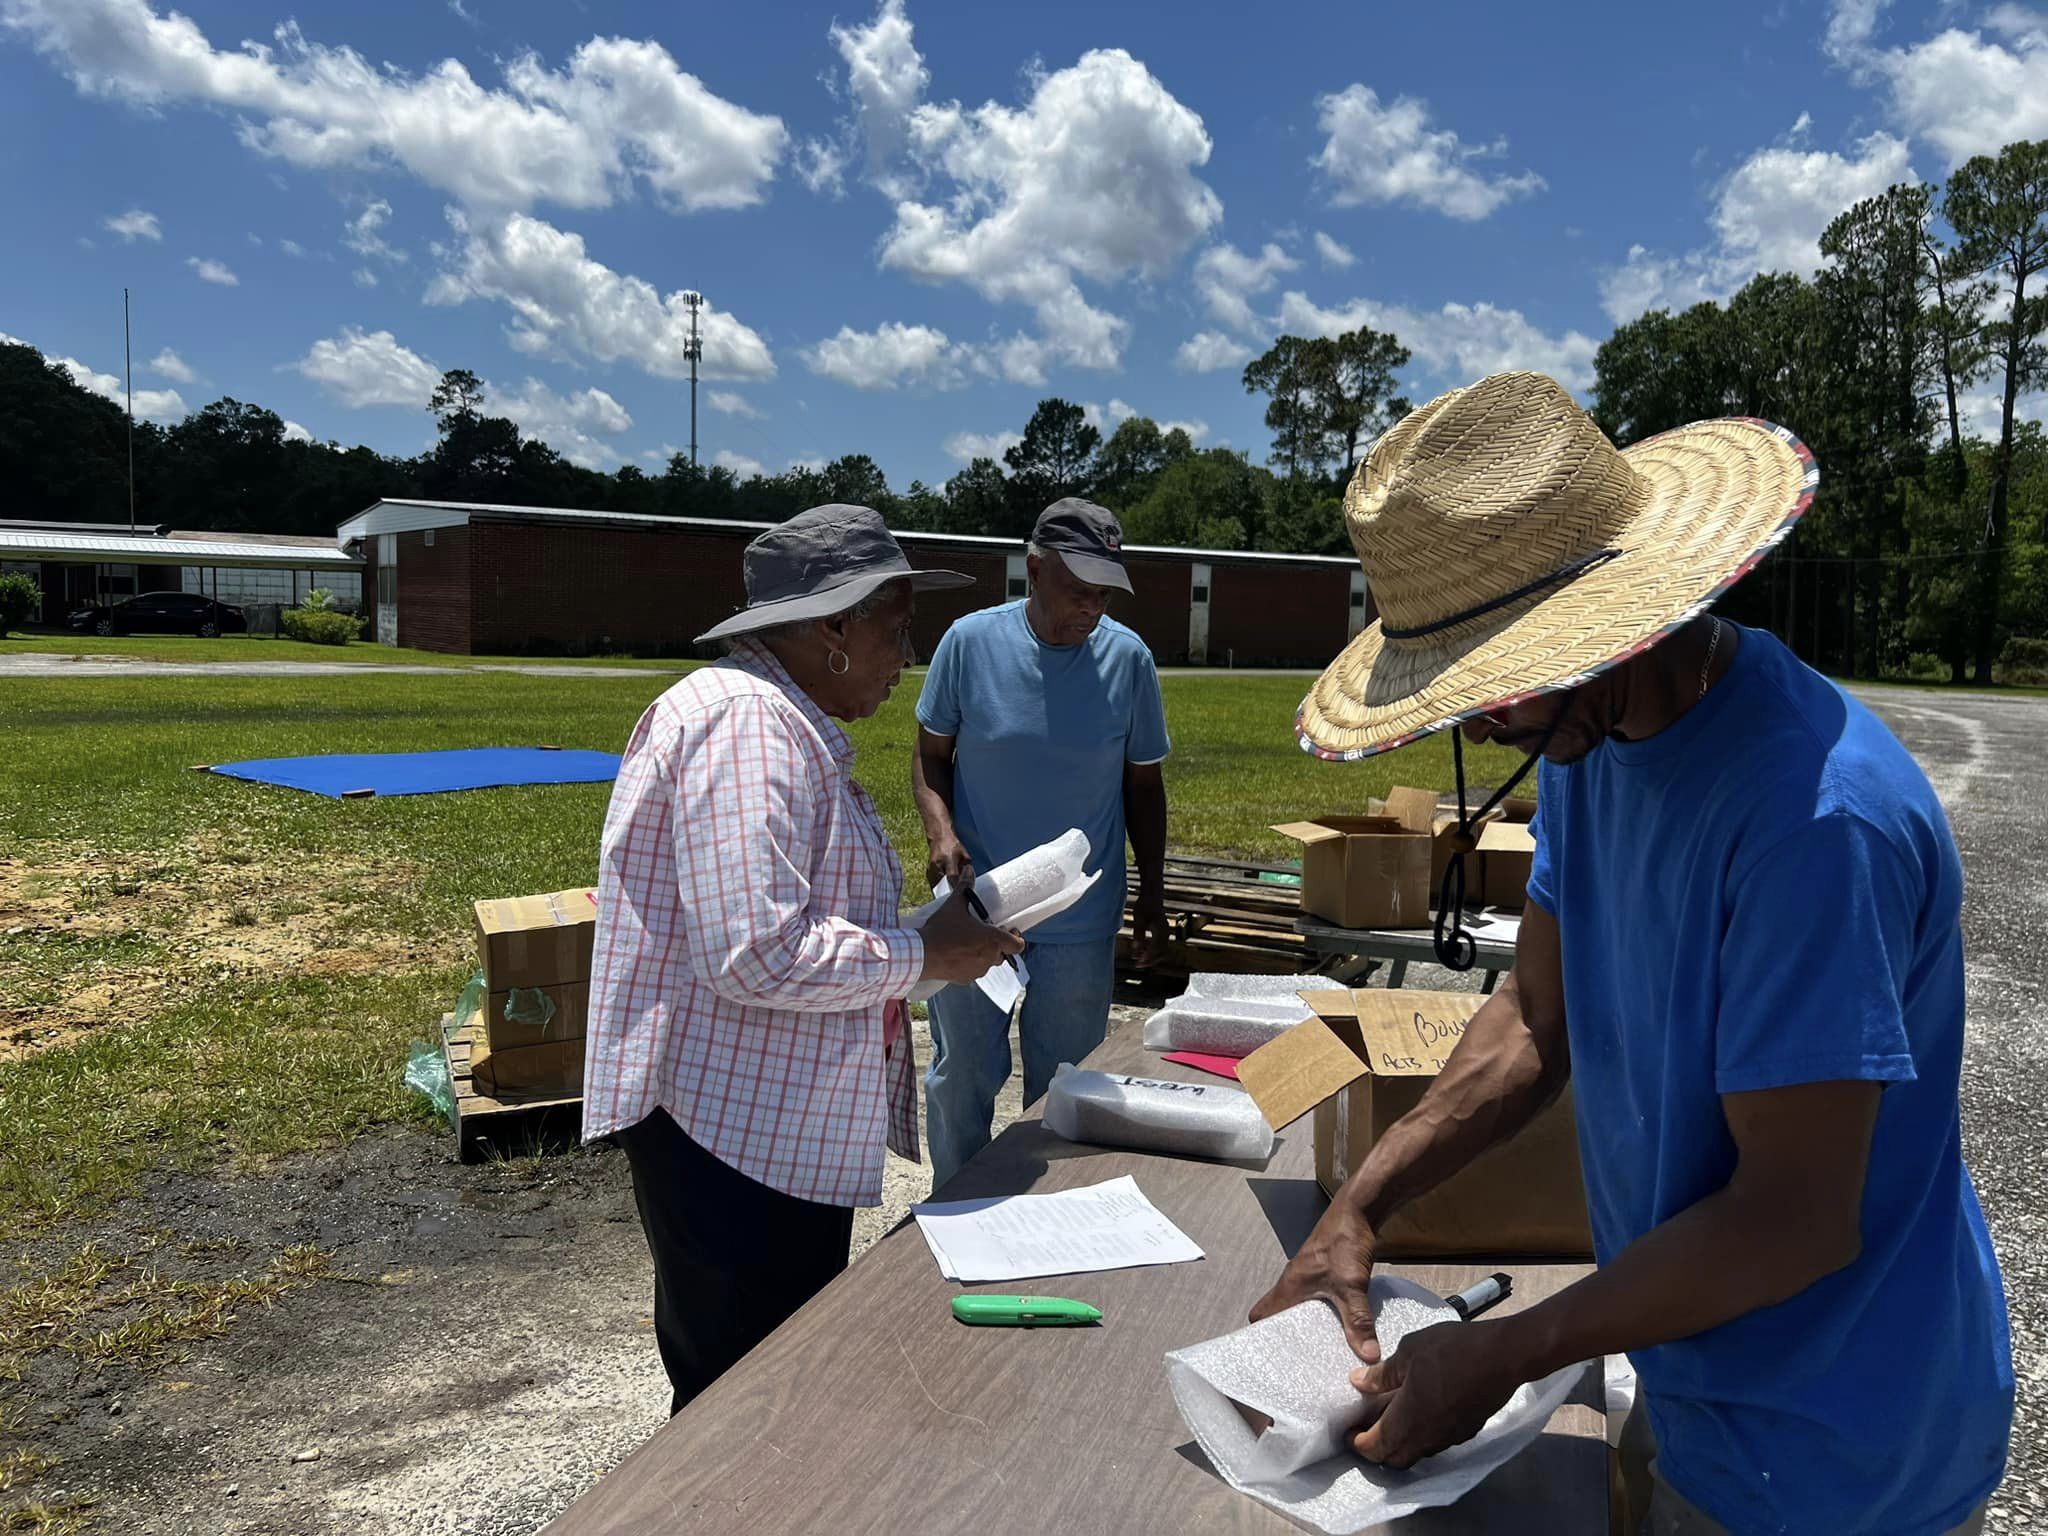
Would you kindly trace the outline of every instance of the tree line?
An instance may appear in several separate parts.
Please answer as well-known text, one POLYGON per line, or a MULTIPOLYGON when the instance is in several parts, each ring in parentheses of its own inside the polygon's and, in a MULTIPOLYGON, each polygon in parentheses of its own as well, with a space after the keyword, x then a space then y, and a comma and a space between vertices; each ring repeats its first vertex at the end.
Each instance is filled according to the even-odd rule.
MULTIPOLYGON (((2048 140, 1967 161, 1941 186, 1901 184, 1844 212, 1824 233, 1816 276, 1762 274, 1725 301, 1651 312, 1618 328, 1596 353, 1591 413, 1622 446, 1707 416, 1755 415, 1797 430, 1823 466, 1818 501, 1784 546, 1726 601, 1728 613, 1780 633, 1803 657, 1837 674, 1991 679, 2048 664, 2048 441, 2024 407, 2048 382, 2048 140)), ((1341 489, 1371 440, 1411 408, 1396 385, 1411 356, 1396 337, 1363 327, 1336 337, 1282 336, 1241 375, 1272 437, 1265 463, 1133 415, 1105 434, 1082 405, 1056 397, 1039 402, 1013 447, 973 461, 938 487, 915 481, 898 493, 869 454, 747 478, 675 455, 660 472, 585 470, 489 411, 480 379, 464 369, 445 374, 430 403, 438 440, 414 459, 286 437, 283 419, 262 407, 224 398, 172 425, 134 424, 137 519, 180 527, 324 535, 380 496, 408 496, 774 522, 827 500, 873 505, 898 529, 1022 538, 1050 500, 1083 494, 1118 511, 1130 543, 1307 553, 1345 552, 1341 489)), ((121 411, 24 346, 0 344, 0 477, 18 517, 123 523, 128 515, 126 420, 121 411)))

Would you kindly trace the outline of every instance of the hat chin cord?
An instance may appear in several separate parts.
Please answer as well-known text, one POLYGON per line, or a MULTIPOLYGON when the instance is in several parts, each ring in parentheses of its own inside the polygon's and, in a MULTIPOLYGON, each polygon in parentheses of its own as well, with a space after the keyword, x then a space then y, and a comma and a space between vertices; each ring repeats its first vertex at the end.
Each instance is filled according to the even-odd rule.
POLYGON ((1450 728, 1458 802, 1458 824, 1438 894, 1432 932, 1433 947, 1439 964, 1459 974, 1473 969, 1477 958, 1476 941, 1462 923, 1466 887, 1465 858, 1478 850, 1474 827, 1500 805, 1541 760, 1562 720, 1563 710, 1557 711, 1538 745, 1477 812, 1468 812, 1465 771, 1462 756, 1462 722, 1450 728))

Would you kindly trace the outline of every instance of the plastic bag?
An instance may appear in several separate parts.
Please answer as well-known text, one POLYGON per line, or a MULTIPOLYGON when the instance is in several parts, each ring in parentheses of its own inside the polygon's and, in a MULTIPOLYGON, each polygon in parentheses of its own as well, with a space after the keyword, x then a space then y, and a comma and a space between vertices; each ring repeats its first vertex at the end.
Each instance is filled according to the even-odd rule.
POLYGON ((1142 1043, 1154 1051, 1186 1050, 1242 1058, 1310 1017, 1312 1012, 1297 994, 1330 986, 1328 978, 1310 975, 1279 977, 1198 973, 1190 977, 1186 992, 1152 1015, 1146 1024, 1142 1043))
POLYGON ((453 1009, 453 1029, 460 1031, 474 1022, 473 1015, 481 1015, 488 997, 485 973, 479 968, 464 986, 453 1009))
POLYGON ((1043 1121, 1057 1135, 1071 1142, 1126 1147, 1234 1161, 1263 1161, 1272 1151, 1275 1136, 1255 1102, 1246 1092, 1218 1084, 1166 1082, 1080 1069, 1064 1062, 1057 1070, 1046 1099, 1043 1121))
POLYGON ((505 1018, 508 1022, 536 1027, 544 1032, 557 1011, 554 1002, 542 988, 512 988, 507 995, 505 1018))
POLYGON ((455 1117, 455 1102, 444 1049, 416 1039, 411 1044, 403 1078, 406 1087, 425 1098, 442 1119, 453 1125, 455 1117))

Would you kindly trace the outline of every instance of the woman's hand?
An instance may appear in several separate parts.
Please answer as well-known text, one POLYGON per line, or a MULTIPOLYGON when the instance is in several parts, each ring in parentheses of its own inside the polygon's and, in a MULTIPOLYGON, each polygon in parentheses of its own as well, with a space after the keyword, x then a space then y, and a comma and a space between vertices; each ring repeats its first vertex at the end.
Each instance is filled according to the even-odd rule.
POLYGON ((1025 946, 1021 934, 984 923, 967 904, 967 886, 961 885, 954 889, 943 904, 921 928, 926 950, 922 979, 959 983, 974 982, 1005 957, 1020 953, 1025 946))

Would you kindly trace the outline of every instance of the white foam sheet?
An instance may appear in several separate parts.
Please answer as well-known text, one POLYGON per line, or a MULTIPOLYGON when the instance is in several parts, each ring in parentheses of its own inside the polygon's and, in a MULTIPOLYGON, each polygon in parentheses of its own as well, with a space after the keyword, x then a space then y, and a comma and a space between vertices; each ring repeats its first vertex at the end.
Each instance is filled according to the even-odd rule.
MULTIPOLYGON (((985 873, 976 874, 973 890, 987 910, 991 924, 1025 932, 1072 906, 1088 893, 1100 878, 1100 871, 1088 874, 1084 868, 1092 850, 1085 832, 1071 828, 1067 833, 985 873)), ((921 928, 950 895, 950 883, 942 881, 932 900, 905 916, 906 927, 921 928)), ((911 990, 909 1001, 925 1001, 944 987, 944 982, 922 981, 911 990)), ((1000 1006, 1003 993, 1015 1001, 1015 991, 999 981, 992 987, 985 976, 982 986, 1000 1006)))
POLYGON ((1143 1034, 1146 1048, 1157 1051, 1186 1050, 1243 1058, 1311 1016, 1311 1011, 1297 994, 1333 985, 1328 978, 1310 975, 1283 977, 1196 973, 1190 977, 1186 992, 1149 1017, 1143 1034))
MULTIPOLYGON (((1349 1439, 1369 1418, 1368 1404, 1348 1381, 1357 1364, 1334 1310, 1314 1300, 1234 1333, 1166 1355, 1169 1384, 1181 1414, 1217 1471, 1232 1487, 1329 1536, 1351 1536, 1424 1509, 1453 1503, 1534 1441, 1583 1369, 1570 1366, 1537 1383, 1522 1386, 1473 1439, 1398 1472, 1367 1462, 1349 1449, 1349 1439), (1272 1419, 1262 1434, 1247 1422, 1238 1405, 1272 1419)), ((1391 1355, 1407 1332, 1456 1320, 1444 1299, 1405 1279, 1375 1275, 1370 1292, 1381 1348, 1391 1355)))
POLYGON ((1263 1162, 1272 1152, 1275 1136, 1250 1094, 1221 1084, 1168 1082, 1082 1069, 1062 1062, 1050 1086, 1043 1115, 1046 1126, 1067 1141, 1240 1161, 1263 1162))

